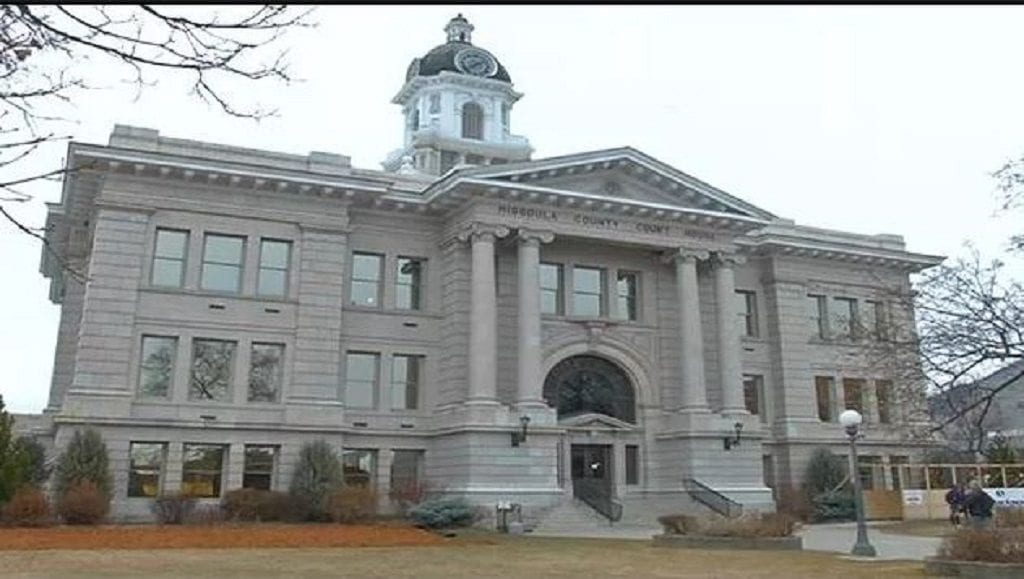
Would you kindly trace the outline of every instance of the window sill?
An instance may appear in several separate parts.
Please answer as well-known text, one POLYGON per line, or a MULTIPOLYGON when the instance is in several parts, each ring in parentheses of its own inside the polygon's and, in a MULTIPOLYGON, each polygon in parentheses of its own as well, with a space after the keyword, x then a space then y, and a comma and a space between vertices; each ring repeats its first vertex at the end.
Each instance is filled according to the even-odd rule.
POLYGON ((621 326, 641 328, 654 329, 654 327, 643 323, 638 320, 628 320, 606 317, 597 317, 575 316, 560 314, 541 314, 542 321, 561 322, 579 324, 599 324, 607 326, 621 326))
POLYGON ((417 317, 432 318, 440 318, 441 314, 427 310, 414 310, 391 308, 386 308, 363 306, 349 304, 342 307, 343 311, 351 312, 370 313, 393 316, 417 317))
POLYGON ((169 295, 181 295, 200 298, 221 299, 227 298, 248 301, 267 303, 291 304, 298 305, 298 300, 285 297, 262 296, 228 292, 221 292, 205 290, 178 288, 173 288, 157 286, 141 286, 140 291, 148 293, 164 294, 169 295))

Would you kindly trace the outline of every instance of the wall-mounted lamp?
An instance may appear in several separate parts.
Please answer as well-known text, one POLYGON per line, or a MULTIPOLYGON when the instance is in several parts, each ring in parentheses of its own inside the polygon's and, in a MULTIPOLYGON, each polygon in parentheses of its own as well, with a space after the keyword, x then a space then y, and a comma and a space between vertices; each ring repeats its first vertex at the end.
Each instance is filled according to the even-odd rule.
POLYGON ((511 433, 511 447, 518 447, 521 443, 526 441, 527 437, 527 428, 530 421, 530 417, 525 415, 520 417, 521 431, 517 432, 515 431, 511 433))
POLYGON ((740 445, 740 437, 743 426, 742 422, 736 422, 734 425, 734 436, 726 436, 723 440, 725 450, 731 450, 732 448, 740 445))

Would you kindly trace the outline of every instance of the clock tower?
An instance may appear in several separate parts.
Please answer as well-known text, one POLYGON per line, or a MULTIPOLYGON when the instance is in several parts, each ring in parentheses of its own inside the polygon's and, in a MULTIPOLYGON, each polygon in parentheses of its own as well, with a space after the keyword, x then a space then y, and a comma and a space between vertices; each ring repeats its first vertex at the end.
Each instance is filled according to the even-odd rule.
POLYGON ((526 138, 512 134, 510 130, 511 109, 522 95, 514 90, 508 72, 490 52, 471 43, 474 26, 460 14, 445 26, 447 41, 431 50, 422 57, 413 59, 407 70, 405 84, 391 102, 402 106, 405 123, 403 147, 391 153, 383 164, 385 170, 442 175, 459 165, 475 165, 496 164, 528 160, 533 150, 526 138))

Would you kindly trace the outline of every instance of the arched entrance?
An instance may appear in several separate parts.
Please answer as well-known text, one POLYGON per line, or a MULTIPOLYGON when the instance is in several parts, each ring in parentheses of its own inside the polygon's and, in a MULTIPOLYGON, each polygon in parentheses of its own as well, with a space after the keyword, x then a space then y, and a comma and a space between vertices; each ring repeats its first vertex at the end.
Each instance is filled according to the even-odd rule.
POLYGON ((546 378, 543 392, 544 398, 549 405, 557 409, 559 420, 585 413, 602 414, 632 424, 636 423, 635 397, 632 385, 627 375, 619 366, 604 358, 591 355, 578 355, 564 359, 553 367, 546 378))
POLYGON ((589 354, 582 354, 565 358, 552 367, 545 380, 543 393, 545 401, 557 410, 559 423, 566 428, 566 437, 559 445, 559 484, 571 483, 574 496, 610 518, 614 515, 615 497, 625 490, 626 485, 637 484, 639 432, 637 428, 636 395, 630 376, 617 364, 603 357, 589 354))

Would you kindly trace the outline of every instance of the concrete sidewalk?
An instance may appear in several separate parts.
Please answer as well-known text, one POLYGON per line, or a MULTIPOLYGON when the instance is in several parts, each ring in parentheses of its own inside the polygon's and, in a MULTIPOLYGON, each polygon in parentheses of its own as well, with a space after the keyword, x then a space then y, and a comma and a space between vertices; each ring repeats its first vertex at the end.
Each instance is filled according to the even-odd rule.
MULTIPOLYGON (((922 560, 926 557, 934 556, 942 542, 942 538, 911 536, 884 532, 885 524, 868 524, 868 540, 876 549, 878 559, 922 560)), ((837 523, 833 524, 805 525, 798 534, 803 537, 803 550, 825 551, 849 554, 856 540, 856 523, 837 523)))

